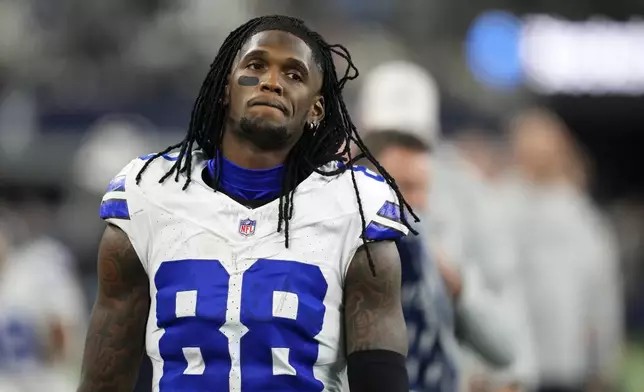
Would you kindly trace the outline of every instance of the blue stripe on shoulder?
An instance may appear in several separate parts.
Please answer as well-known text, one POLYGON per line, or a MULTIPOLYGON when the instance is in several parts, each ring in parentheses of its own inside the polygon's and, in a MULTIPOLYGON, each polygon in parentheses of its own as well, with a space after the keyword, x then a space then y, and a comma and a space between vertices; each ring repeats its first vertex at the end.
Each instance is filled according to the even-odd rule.
POLYGON ((119 219, 130 220, 128 205, 126 200, 122 199, 110 199, 102 202, 100 208, 100 219, 119 219))
POLYGON ((382 182, 382 183, 386 182, 385 178, 381 175, 378 173, 371 170, 364 166, 359 165, 355 165, 351 167, 353 171, 362 173, 367 177, 372 179, 378 182, 382 182))
POLYGON ((382 207, 381 207, 377 213, 378 216, 394 221, 398 223, 402 223, 401 218, 400 211, 400 207, 396 204, 387 200, 382 207))
POLYGON ((369 241, 397 240, 401 238, 405 237, 405 235, 402 231, 391 228, 376 222, 372 221, 366 228, 364 235, 365 239, 369 241))
MULTIPOLYGON (((178 155, 176 156, 171 156, 167 154, 162 155, 162 157, 169 161, 177 161, 178 159, 178 155)), ((156 155, 158 155, 156 153, 152 153, 144 156, 140 156, 139 159, 146 161, 152 158, 156 155)))
POLYGON ((124 192, 125 190, 126 175, 121 175, 114 178, 110 183, 107 188, 106 192, 124 192))

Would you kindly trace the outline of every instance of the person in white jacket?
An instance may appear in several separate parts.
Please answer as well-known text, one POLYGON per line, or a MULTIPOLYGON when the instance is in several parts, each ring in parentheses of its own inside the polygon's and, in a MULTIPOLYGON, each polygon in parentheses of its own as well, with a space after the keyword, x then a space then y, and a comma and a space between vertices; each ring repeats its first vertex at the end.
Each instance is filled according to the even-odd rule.
POLYGON ((521 247, 520 271, 525 291, 537 349, 539 392, 562 391, 611 390, 616 387, 616 376, 623 332, 622 283, 614 233, 588 196, 585 187, 588 175, 583 154, 573 141, 564 124, 553 114, 541 109, 532 109, 519 114, 511 124, 511 144, 515 161, 515 171, 509 182, 509 200, 515 211, 514 233, 521 247))
POLYGON ((516 356, 512 366, 497 372, 477 355, 465 355, 465 378, 475 381, 483 380, 491 390, 530 390, 535 386, 537 374, 535 351, 530 321, 520 273, 519 244, 512 231, 513 217, 504 193, 499 161, 501 155, 494 141, 484 131, 464 130, 451 140, 443 142, 441 150, 437 152, 435 162, 436 170, 435 189, 431 197, 437 229, 435 233, 446 247, 454 259, 460 262, 461 268, 476 268, 481 274, 484 287, 482 291, 488 295, 488 300, 496 305, 488 310, 505 323, 506 332, 515 343, 516 356))

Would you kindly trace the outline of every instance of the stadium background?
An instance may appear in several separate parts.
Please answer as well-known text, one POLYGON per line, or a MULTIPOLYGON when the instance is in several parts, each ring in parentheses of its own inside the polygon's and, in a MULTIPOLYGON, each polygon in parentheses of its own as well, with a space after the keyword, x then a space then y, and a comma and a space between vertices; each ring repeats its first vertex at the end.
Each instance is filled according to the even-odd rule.
MULTIPOLYGON (((208 65, 227 33, 252 15, 282 13, 302 17, 330 41, 347 45, 362 74, 386 60, 407 59, 425 66, 437 80, 440 93, 440 123, 443 134, 471 125, 500 135, 509 116, 526 105, 540 104, 559 114, 588 153, 593 168, 592 195, 601 207, 611 216, 619 234, 628 332, 623 371, 624 390, 644 390, 639 369, 644 368, 644 349, 638 337, 644 328, 644 307, 641 282, 644 277, 644 204, 644 158, 639 155, 644 143, 644 53, 644 23, 637 18, 644 14, 644 2, 628 0, 599 1, 509 0, 449 1, 391 0, 263 1, 241 0, 118 0, 104 1, 68 0, 0 0, 0 220, 18 241, 44 232, 60 240, 74 255, 73 270, 83 287, 88 311, 94 296, 96 248, 103 225, 97 215, 100 196, 110 178, 133 157, 154 151, 182 137, 193 101, 208 65), (533 51, 519 53, 519 43, 533 43, 533 51)), ((346 98, 351 108, 355 106, 360 79, 347 88, 346 98)))

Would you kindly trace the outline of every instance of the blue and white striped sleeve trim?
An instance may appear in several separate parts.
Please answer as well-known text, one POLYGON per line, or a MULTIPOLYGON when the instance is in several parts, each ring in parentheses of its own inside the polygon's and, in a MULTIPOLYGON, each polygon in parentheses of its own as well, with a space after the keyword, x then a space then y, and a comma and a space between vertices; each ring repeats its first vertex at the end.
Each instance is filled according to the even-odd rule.
POLYGON ((121 175, 114 178, 108 186, 106 193, 102 200, 99 212, 101 219, 115 219, 130 220, 130 215, 125 191, 126 175, 121 175))
POLYGON ((397 240, 407 235, 408 230, 401 220, 400 211, 400 206, 390 201, 386 201, 378 211, 374 217, 368 223, 364 233, 364 238, 369 241, 397 240))

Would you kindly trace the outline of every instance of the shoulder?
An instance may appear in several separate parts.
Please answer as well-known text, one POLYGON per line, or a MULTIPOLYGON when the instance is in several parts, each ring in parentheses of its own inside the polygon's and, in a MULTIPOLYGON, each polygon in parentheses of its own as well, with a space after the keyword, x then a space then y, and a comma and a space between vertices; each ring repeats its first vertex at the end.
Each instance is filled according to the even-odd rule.
POLYGON ((106 194, 113 192, 127 192, 131 187, 131 183, 137 184, 137 178, 143 178, 138 175, 143 174, 142 171, 145 168, 146 175, 149 174, 161 173, 164 169, 168 170, 177 159, 177 154, 166 154, 152 161, 152 158, 157 154, 148 154, 133 159, 129 162, 117 173, 115 175, 109 183, 106 189, 106 194))
MULTIPOLYGON (((359 199, 363 202, 378 202, 387 199, 397 203, 397 199, 394 191, 387 182, 383 176, 363 166, 356 165, 347 169, 336 176, 330 177, 323 177, 324 181, 329 183, 334 194, 341 198, 346 202, 347 199, 359 199)), ((332 171, 338 169, 338 164, 331 164, 321 168, 324 171, 332 171)), ((353 203, 357 207, 357 204, 353 203)))
MULTIPOLYGON (((159 181, 165 174, 169 172, 178 160, 179 152, 172 152, 170 153, 161 155, 155 158, 157 153, 148 154, 133 159, 116 174, 109 183, 106 189, 103 201, 110 200, 118 200, 130 198, 143 194, 155 192, 160 185, 159 181)), ((195 151, 192 156, 193 179, 204 158, 200 151, 195 151)), ((163 185, 166 190, 174 185, 179 190, 183 185, 169 179, 163 185)))
MULTIPOLYGON (((164 174, 172 168, 176 163, 179 157, 179 151, 174 151, 165 154, 153 153, 143 155, 136 158, 129 162, 121 171, 117 176, 134 174, 135 177, 143 168, 145 165, 145 174, 149 173, 164 174)), ((192 158, 193 168, 195 168, 195 164, 200 163, 206 159, 202 151, 198 150, 192 152, 192 158)))
MULTIPOLYGON (((162 199, 179 193, 183 196, 182 188, 185 180, 183 172, 178 183, 172 177, 161 183, 159 182, 172 168, 178 161, 178 152, 159 156, 155 158, 156 154, 145 155, 132 160, 115 175, 109 183, 104 194, 100 205, 99 214, 101 219, 119 229, 126 235, 133 249, 146 270, 153 230, 151 217, 155 214, 157 202, 162 199)), ((193 179, 201 165, 202 155, 199 151, 192 154, 193 179)))
MULTIPOLYGON (((136 214, 136 210, 141 210, 144 199, 154 198, 154 194, 159 186, 159 181, 172 167, 178 159, 178 152, 161 155, 153 160, 156 154, 143 155, 132 160, 123 167, 110 181, 103 196, 100 209, 100 217, 113 223, 110 219, 123 220, 130 220, 132 215, 136 214)), ((167 181, 169 187, 174 186, 180 189, 181 185, 171 181, 167 181)), ((200 155, 194 158, 200 159, 200 155)))
POLYGON ((130 215, 128 205, 128 199, 132 198, 134 188, 136 188, 136 177, 143 167, 145 163, 141 158, 135 158, 122 168, 111 180, 108 184, 102 199, 100 210, 100 215, 101 219, 123 219, 130 220, 130 215))
MULTIPOLYGON (((119 174, 126 174, 131 179, 143 186, 147 183, 158 183, 161 177, 169 171, 176 163, 179 157, 179 152, 175 151, 166 154, 158 155, 158 153, 153 153, 140 156, 132 160, 119 174), (156 181, 149 181, 153 179, 156 181)), ((201 152, 193 152, 193 162, 200 160, 202 156, 201 152)))
POLYGON ((365 237, 368 241, 395 240, 408 234, 408 230, 401 220, 402 212, 400 202, 394 190, 387 182, 383 176, 363 166, 356 165, 340 174, 338 181, 346 200, 352 201, 350 205, 357 217, 365 216, 365 237))

